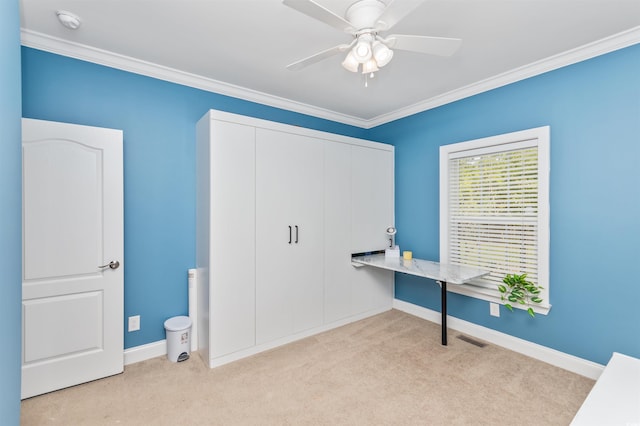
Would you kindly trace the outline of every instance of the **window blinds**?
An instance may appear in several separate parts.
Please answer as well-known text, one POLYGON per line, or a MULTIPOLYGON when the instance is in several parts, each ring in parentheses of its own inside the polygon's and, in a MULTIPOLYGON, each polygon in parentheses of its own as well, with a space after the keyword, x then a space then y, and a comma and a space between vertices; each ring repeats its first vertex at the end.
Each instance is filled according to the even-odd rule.
POLYGON ((492 271, 489 275, 470 284, 495 290, 506 273, 526 274, 533 283, 538 283, 538 148, 515 143, 506 149, 504 145, 481 150, 461 152, 456 156, 449 157, 449 263, 475 266, 492 271))

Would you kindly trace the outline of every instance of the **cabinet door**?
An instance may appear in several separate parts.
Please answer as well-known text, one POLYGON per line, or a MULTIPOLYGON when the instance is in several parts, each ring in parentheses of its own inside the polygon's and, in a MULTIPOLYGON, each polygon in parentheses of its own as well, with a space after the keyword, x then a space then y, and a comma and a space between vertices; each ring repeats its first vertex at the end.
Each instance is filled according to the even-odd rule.
POLYGON ((394 226, 394 157, 393 152, 379 149, 353 146, 352 151, 352 195, 353 205, 351 218, 352 230, 352 244, 351 248, 353 252, 360 252, 383 249, 389 246, 389 239, 385 232, 389 226, 394 226))
POLYGON ((350 262, 351 250, 351 219, 352 197, 351 179, 352 145, 337 143, 327 143, 325 147, 325 186, 324 190, 325 238, 324 254, 325 274, 325 323, 328 324, 353 315, 353 282, 355 271, 350 262))
MULTIPOLYGON (((383 249, 389 246, 389 240, 385 232, 388 226, 394 226, 394 157, 393 152, 380 149, 352 146, 352 175, 351 184, 352 198, 351 221, 351 244, 352 252, 359 252, 383 249)), ((393 298, 393 273, 388 271, 366 267, 357 269, 351 280, 353 303, 353 314, 391 306, 393 298)))
POLYGON ((210 175, 210 198, 211 219, 210 238, 210 295, 210 357, 214 358, 253 346, 255 341, 255 129, 249 126, 226 122, 213 121, 211 130, 210 175))
POLYGON ((323 320, 323 269, 322 258, 323 236, 323 142, 318 139, 263 129, 256 129, 256 336, 258 344, 268 342, 304 330, 321 325, 323 320))

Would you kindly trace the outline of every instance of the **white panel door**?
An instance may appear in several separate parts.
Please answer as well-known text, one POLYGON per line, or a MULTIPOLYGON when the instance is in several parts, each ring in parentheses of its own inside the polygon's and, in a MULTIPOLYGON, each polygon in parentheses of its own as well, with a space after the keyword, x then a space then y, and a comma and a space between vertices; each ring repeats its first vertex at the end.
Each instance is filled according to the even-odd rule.
POLYGON ((123 198, 122 131, 29 119, 23 119, 23 216, 22 399, 122 372, 123 363, 123 198))
POLYGON ((262 129, 256 129, 256 343, 261 344, 323 324, 323 314, 323 142, 317 139, 293 134, 262 129))

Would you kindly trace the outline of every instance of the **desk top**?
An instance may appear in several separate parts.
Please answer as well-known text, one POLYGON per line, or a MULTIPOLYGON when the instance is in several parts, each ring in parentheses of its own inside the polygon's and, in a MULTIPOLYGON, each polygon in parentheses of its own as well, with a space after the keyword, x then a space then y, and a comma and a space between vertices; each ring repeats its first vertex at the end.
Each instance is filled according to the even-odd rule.
POLYGON ((446 282, 448 284, 462 284, 472 279, 481 277, 490 273, 488 271, 473 267, 443 264, 436 262, 419 259, 404 260, 402 257, 398 258, 389 258, 382 254, 367 255, 352 257, 352 262, 355 263, 394 271, 403 273, 432 279, 438 281, 446 282))

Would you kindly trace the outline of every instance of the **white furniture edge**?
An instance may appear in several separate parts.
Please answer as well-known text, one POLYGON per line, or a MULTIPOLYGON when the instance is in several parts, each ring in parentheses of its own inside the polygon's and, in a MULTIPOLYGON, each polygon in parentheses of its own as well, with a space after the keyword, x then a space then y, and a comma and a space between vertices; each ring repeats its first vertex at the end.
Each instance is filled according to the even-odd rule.
MULTIPOLYGON (((456 330, 482 340, 547 363, 583 376, 596 380, 602 373, 605 366, 571 355, 534 343, 463 320, 448 315, 447 323, 450 330, 456 330)), ((394 298, 393 308, 435 323, 440 324, 440 312, 436 311, 403 301, 394 298)))
POLYGON ((572 421, 571 426, 580 426, 617 425, 623 426, 640 425, 640 360, 614 351, 612 356, 599 379, 588 395, 572 421))
POLYGON ((24 46, 86 61, 138 74, 241 99, 358 127, 367 129, 481 93, 614 51, 640 43, 640 26, 602 39, 471 84, 397 110, 370 119, 366 119, 336 112, 208 78, 77 43, 30 30, 21 28, 21 44, 24 46))

